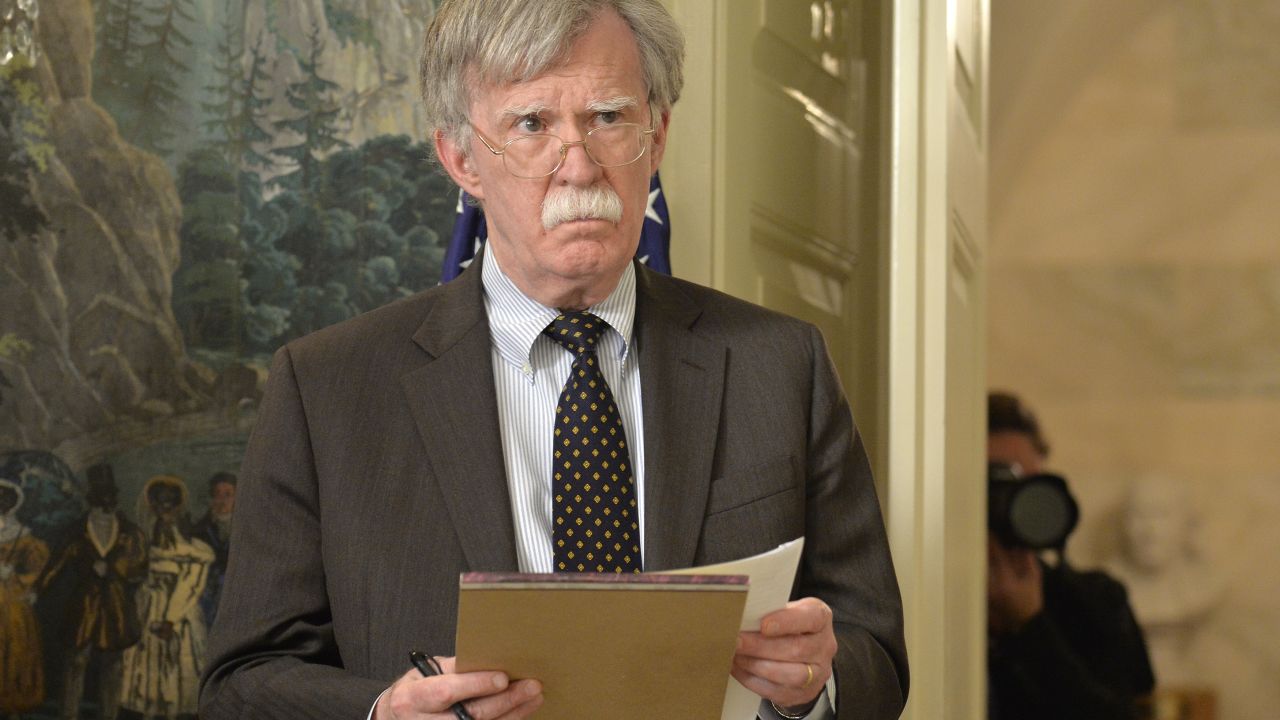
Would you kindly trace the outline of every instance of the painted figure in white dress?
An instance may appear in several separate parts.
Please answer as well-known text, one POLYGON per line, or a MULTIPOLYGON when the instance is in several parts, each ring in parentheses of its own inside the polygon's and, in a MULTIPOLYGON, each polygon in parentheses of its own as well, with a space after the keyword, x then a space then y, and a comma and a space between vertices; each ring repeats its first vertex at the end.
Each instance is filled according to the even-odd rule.
POLYGON ((215 554, 208 544, 193 537, 186 521, 187 488, 183 480, 174 476, 162 475, 151 478, 145 485, 139 504, 139 518, 149 540, 148 576, 138 595, 139 612, 142 619, 143 633, 140 642, 126 651, 124 658, 124 680, 121 699, 122 717, 164 718, 168 720, 196 717, 199 677, 201 673, 207 628, 199 604, 215 554))

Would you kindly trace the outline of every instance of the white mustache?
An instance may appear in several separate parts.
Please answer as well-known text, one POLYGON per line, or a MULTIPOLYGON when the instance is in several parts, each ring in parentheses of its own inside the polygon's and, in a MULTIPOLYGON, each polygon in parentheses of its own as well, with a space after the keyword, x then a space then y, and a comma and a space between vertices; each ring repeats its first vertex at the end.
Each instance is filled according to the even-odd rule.
POLYGON ((615 191, 605 185, 595 185, 584 189, 568 186, 549 192, 543 201, 541 218, 544 229, 549 230, 565 222, 588 219, 598 219, 616 223, 620 222, 623 212, 622 201, 615 191))

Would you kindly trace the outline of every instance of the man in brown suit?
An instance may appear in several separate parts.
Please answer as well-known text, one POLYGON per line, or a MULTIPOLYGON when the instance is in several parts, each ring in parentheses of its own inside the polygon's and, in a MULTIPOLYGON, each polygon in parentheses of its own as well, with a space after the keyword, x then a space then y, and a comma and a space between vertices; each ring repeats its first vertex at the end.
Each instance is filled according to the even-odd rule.
POLYGON ((447 0, 439 8, 425 39, 421 77, 438 158, 456 183, 484 206, 491 233, 483 256, 459 279, 290 344, 278 352, 242 471, 231 558, 202 693, 203 718, 445 718, 459 701, 477 720, 530 717, 541 703, 541 684, 493 672, 455 673, 448 657, 441 676, 423 678, 403 661, 410 643, 446 654, 454 645, 458 572, 563 569, 550 535, 563 515, 552 484, 553 429, 561 422, 560 390, 573 371, 599 373, 603 423, 620 421, 631 456, 620 484, 635 502, 645 571, 739 559, 803 535, 806 542, 792 602, 740 639, 731 674, 761 697, 760 717, 896 719, 906 699, 907 675, 900 602, 868 463, 821 336, 814 327, 695 285, 652 273, 634 263, 650 182, 665 149, 670 109, 680 92, 683 40, 658 0, 447 0), (564 353, 566 322, 600 331, 598 346, 564 353))
POLYGON ((141 627, 135 600, 136 587, 147 575, 147 544, 142 530, 117 510, 118 491, 110 464, 98 464, 88 468, 87 497, 90 509, 78 524, 82 531, 62 551, 55 562, 46 570, 44 585, 63 570, 74 577, 74 589, 69 606, 69 626, 76 628, 71 659, 65 669, 61 716, 67 720, 78 718, 86 671, 92 655, 98 658, 99 713, 104 720, 115 719, 118 710, 122 681, 122 652, 140 640, 141 627))

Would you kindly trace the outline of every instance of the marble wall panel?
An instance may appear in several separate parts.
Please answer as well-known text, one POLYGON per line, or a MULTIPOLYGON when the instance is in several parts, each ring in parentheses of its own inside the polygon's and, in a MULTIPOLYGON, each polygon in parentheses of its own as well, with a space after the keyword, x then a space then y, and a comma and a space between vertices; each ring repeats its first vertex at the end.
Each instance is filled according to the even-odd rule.
POLYGON ((1181 0, 1177 4, 1177 50, 1175 61, 1179 97, 1178 116, 1180 123, 1189 127, 1273 127, 1280 122, 1280 75, 1274 71, 1280 64, 1280 5, 1272 0, 1181 0))
POLYGON ((1035 386, 1053 388, 1053 394, 1073 397, 1106 396, 1162 396, 1176 389, 1178 373, 1176 358, 1177 317, 1170 311, 1177 306, 1177 270, 1166 266, 1118 266, 1103 264, 1084 266, 1065 264, 1057 265, 998 266, 991 270, 987 302, 994 321, 989 326, 989 373, 992 378, 1036 377, 1035 386))
POLYGON ((1180 389, 1184 395, 1205 395, 1232 398, 1270 398, 1280 403, 1280 263, 1261 263, 1239 266, 1228 266, 1206 263, 1198 267, 1184 266, 1179 271, 1178 335, 1176 345, 1180 389))
MULTIPOLYGON (((1183 258, 1200 262, 1259 262, 1273 265, 1280 261, 1280 174, 1280 123, 1279 119, 1273 128, 1212 129, 1177 132, 1167 152, 1175 195, 1169 200, 1180 219, 1166 238, 1165 256, 1174 259, 1183 258)), ((1273 71, 1280 77, 1279 62, 1273 71)))

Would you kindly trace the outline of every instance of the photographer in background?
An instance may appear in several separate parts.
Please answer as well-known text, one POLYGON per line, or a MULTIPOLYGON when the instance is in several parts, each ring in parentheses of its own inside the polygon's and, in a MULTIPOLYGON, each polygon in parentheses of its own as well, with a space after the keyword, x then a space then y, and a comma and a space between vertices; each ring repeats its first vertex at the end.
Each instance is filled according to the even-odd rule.
POLYGON ((1065 544, 1079 513, 1063 478, 1042 473, 1050 449, 1033 414, 1014 395, 994 391, 988 398, 989 536, 988 548, 989 715, 990 720, 1118 720, 1138 717, 1138 700, 1152 691, 1154 680, 1143 636, 1130 607, 1124 587, 1103 572, 1075 570, 1065 560, 1065 544), (1056 563, 1047 564, 1041 554, 1056 555, 1056 563))

